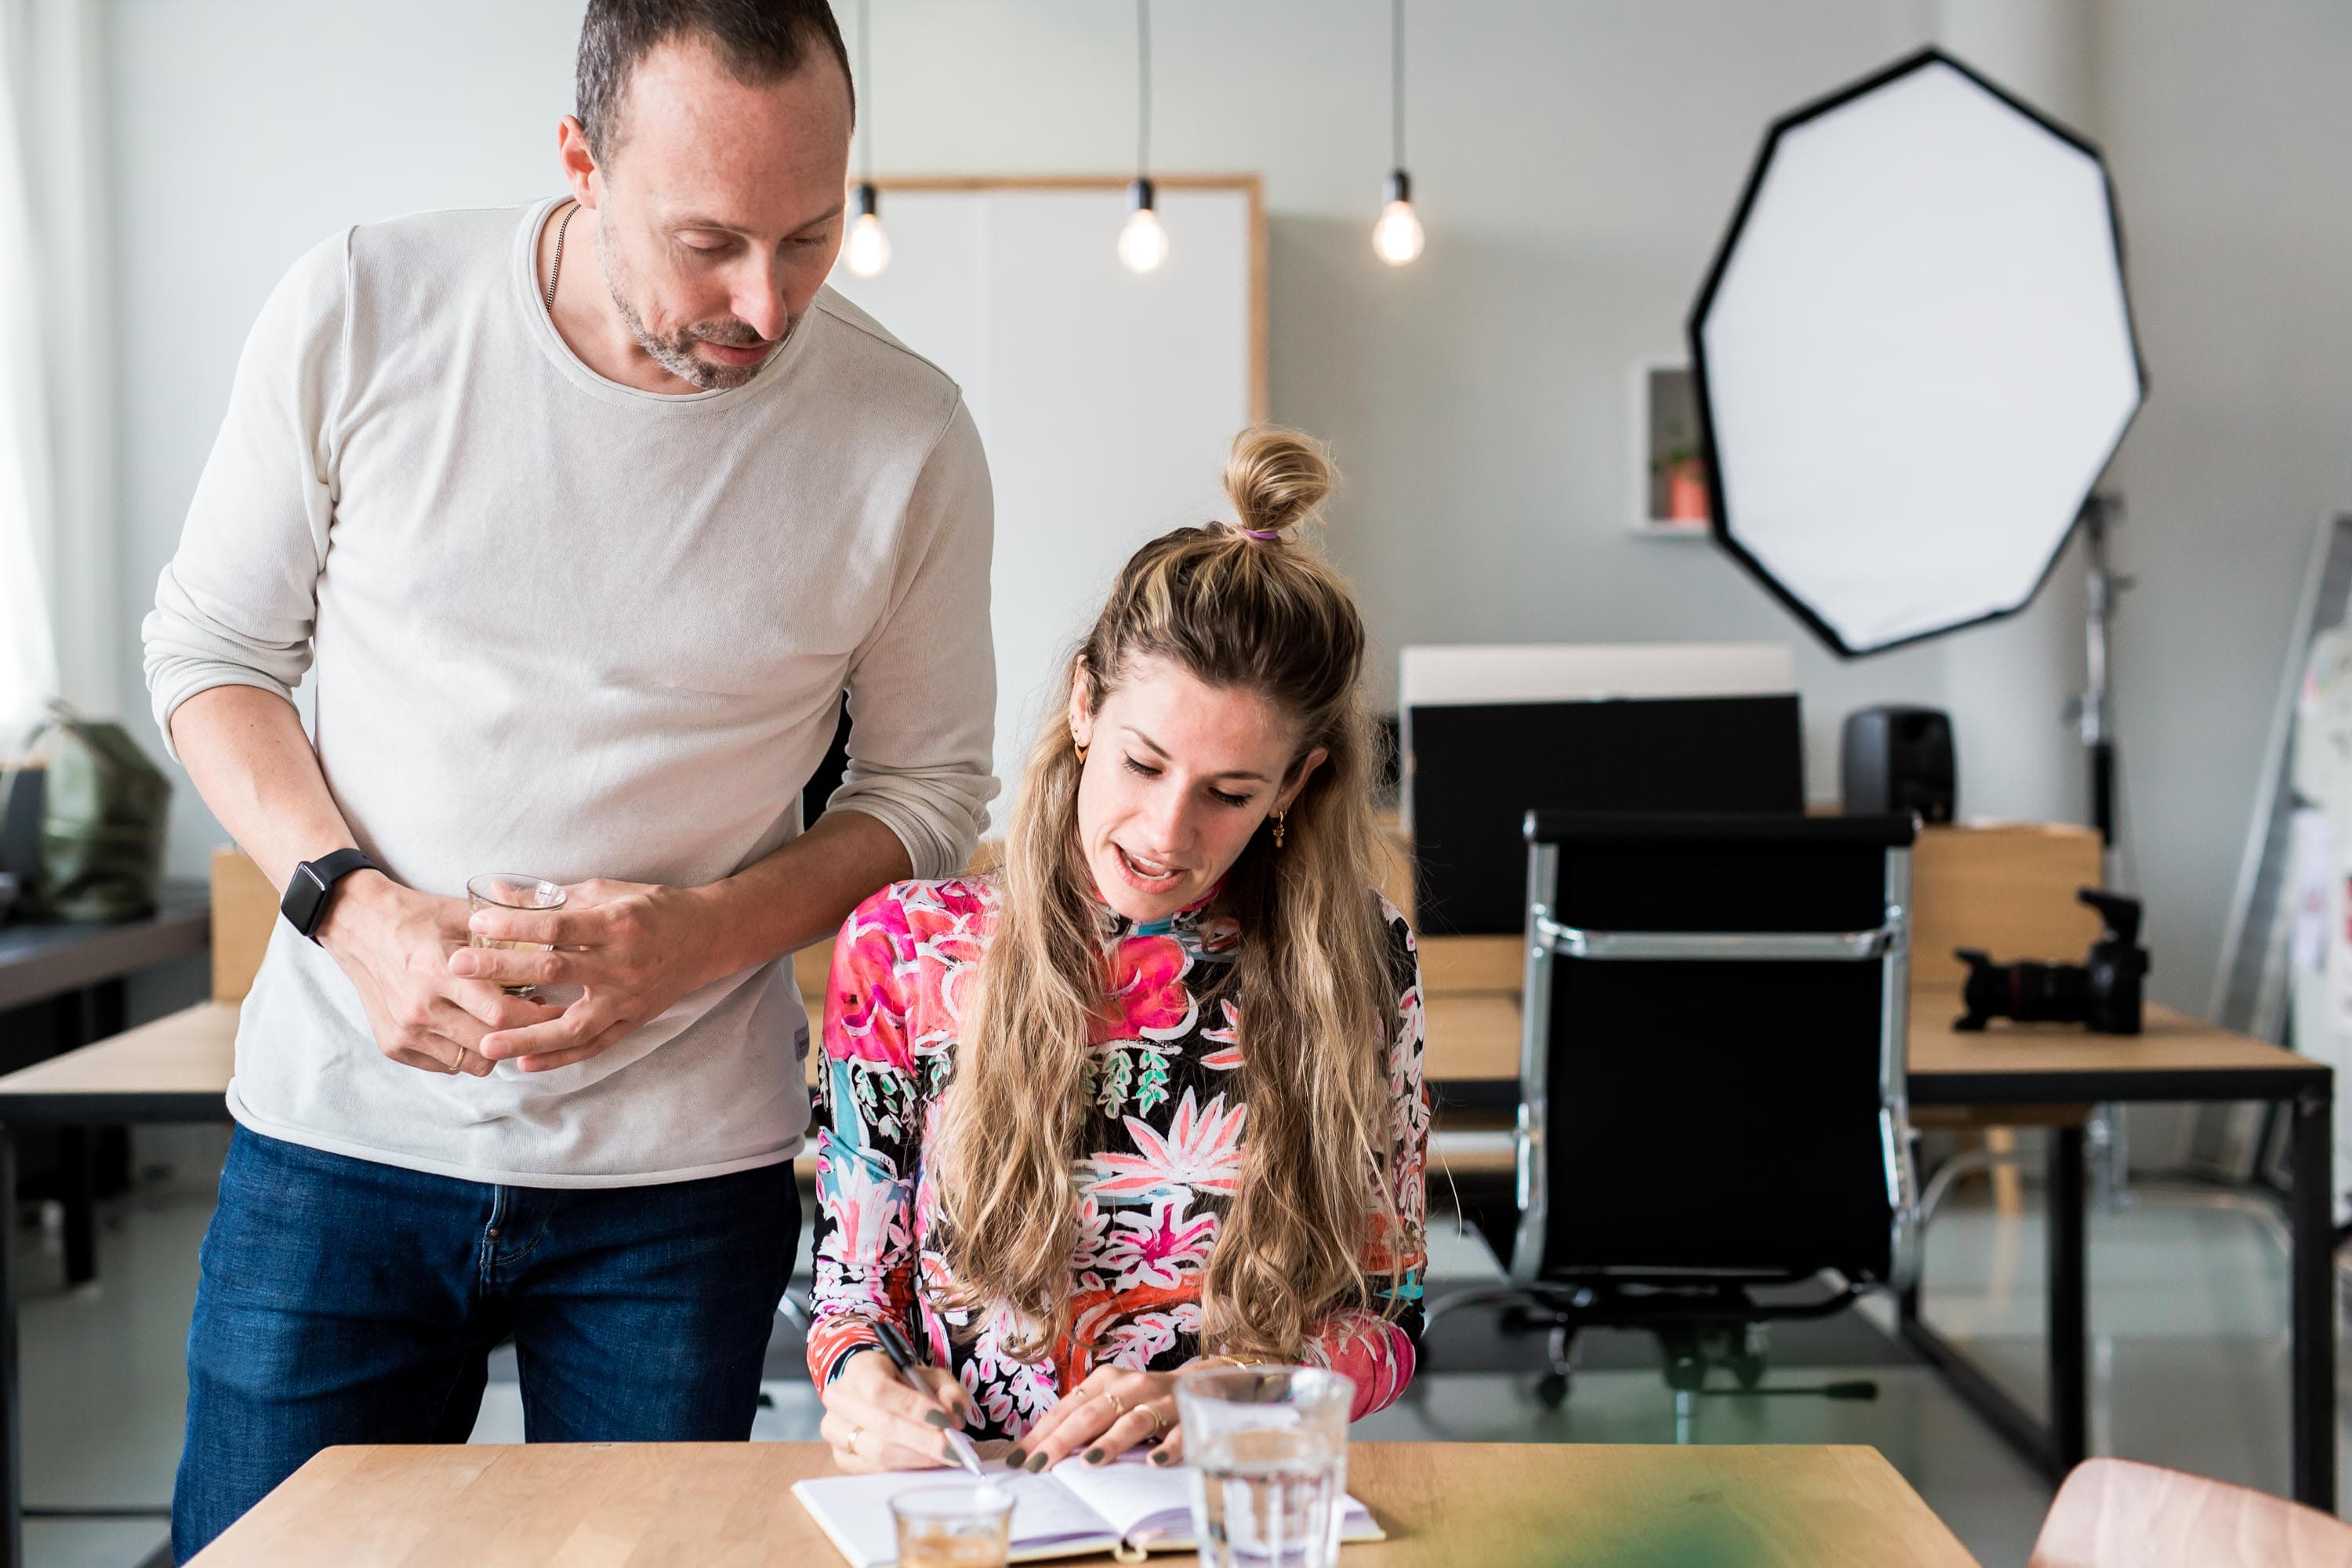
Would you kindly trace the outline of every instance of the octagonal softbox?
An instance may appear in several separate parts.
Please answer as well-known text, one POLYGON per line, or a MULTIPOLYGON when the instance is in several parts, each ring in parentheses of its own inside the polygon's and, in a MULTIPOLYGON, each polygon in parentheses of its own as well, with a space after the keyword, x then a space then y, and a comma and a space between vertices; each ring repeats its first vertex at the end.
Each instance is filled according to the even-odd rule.
POLYGON ((2096 148, 1959 63, 1931 48, 1773 123, 1687 325, 1710 466, 1716 538, 1842 655, 1872 652, 2021 609, 2049 573, 2086 498, 2143 399, 2144 382, 2127 304, 2112 187, 2096 148))

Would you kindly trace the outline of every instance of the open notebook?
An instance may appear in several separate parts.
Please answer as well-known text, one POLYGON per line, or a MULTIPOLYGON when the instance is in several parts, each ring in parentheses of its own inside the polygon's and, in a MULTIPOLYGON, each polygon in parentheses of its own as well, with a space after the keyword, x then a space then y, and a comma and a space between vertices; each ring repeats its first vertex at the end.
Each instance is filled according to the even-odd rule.
MULTIPOLYGON (((1192 1472, 1188 1467, 1151 1467, 1138 1450, 1110 1464, 1091 1467, 1075 1457, 1039 1475, 1006 1472, 996 1481, 1016 1500, 1011 1523, 1010 1561, 1024 1562, 1102 1552, 1175 1550, 1194 1548, 1191 1512, 1192 1472)), ((816 1478, 794 1483, 793 1493, 854 1568, 887 1568, 896 1562, 895 1525, 887 1503, 897 1491, 965 1482, 959 1471, 929 1470, 816 1478)), ((1380 1541, 1385 1534, 1360 1501, 1346 1498, 1341 1536, 1348 1541, 1380 1541)))

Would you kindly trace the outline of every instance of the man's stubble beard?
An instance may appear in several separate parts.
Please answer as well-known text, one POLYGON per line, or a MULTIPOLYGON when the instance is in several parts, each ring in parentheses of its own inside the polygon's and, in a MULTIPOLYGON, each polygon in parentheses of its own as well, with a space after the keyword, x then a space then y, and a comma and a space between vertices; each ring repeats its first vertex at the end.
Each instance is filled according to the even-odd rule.
POLYGON ((752 346, 767 342, 745 322, 731 320, 723 327, 695 325, 668 339, 653 332, 626 295, 630 276, 612 236, 607 210, 597 212, 599 262, 611 299, 625 325, 648 356, 668 373, 701 391, 730 390, 745 384, 775 358, 799 323, 800 317, 789 318, 783 336, 767 356, 755 364, 740 367, 712 364, 693 355, 690 346, 697 342, 712 342, 733 346, 752 346))

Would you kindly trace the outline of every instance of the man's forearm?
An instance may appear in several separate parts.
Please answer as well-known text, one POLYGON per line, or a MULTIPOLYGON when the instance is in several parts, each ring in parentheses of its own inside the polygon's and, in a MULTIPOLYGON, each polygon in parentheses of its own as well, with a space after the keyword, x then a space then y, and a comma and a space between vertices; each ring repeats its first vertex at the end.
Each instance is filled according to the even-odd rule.
MULTIPOLYGON (((357 843, 330 793, 295 709, 275 694, 253 687, 227 686, 206 689, 187 700, 172 715, 172 738, 203 800, 274 885, 284 886, 298 863, 357 843)), ((876 889, 911 874, 911 863, 896 832, 870 815, 846 809, 826 815, 805 834, 717 884, 680 891, 706 906, 717 939, 700 967, 712 980, 764 963, 830 935, 857 903, 876 889)))
POLYGON ((274 886, 285 886, 299 863, 357 843, 334 801, 296 710, 279 696, 254 687, 231 685, 207 689, 184 700, 171 715, 172 741, 205 803, 274 886))
POLYGON ((830 936, 858 903, 880 888, 911 875, 912 864, 898 835, 877 817, 852 809, 829 812, 803 835, 731 877, 690 891, 719 916, 715 925, 722 934, 709 968, 712 978, 740 972, 830 936))

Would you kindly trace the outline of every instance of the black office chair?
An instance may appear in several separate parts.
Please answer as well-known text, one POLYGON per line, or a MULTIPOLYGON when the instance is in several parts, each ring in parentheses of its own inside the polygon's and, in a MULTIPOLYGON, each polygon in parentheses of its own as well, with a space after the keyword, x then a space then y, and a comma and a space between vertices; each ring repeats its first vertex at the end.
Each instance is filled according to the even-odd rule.
MULTIPOLYGON (((1531 812, 1526 822, 1529 873, 1515 1226, 1507 1246, 1509 1284, 1448 1299, 1440 1312, 1478 1302, 1507 1305, 1506 1328, 1549 1330, 1551 1370, 1538 1390, 1552 1405, 1566 1395, 1577 1333, 1591 1326, 1643 1328, 1659 1338, 1685 1440, 1693 1400, 1717 1365, 1751 1391, 1763 1373, 1763 1325, 1775 1319, 1827 1316, 1872 1288, 1901 1289, 1916 1268, 1916 1184, 1906 1099, 1911 817, 1659 816, 1531 812)), ((1851 1384, 1796 1391, 1868 1398, 1875 1388, 1851 1384)))

